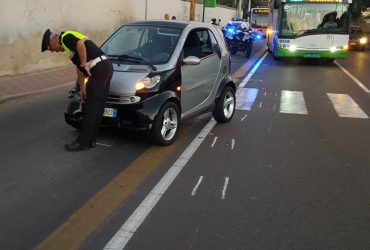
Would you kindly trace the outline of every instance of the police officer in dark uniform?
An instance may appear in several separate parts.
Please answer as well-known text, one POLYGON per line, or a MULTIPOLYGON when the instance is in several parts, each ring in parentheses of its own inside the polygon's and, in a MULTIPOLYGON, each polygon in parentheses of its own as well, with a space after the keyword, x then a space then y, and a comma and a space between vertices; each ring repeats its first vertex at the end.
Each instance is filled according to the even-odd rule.
POLYGON ((42 52, 49 50, 52 52, 65 52, 70 58, 77 69, 77 75, 80 88, 80 94, 81 98, 85 98, 85 106, 81 129, 79 136, 72 143, 64 145, 67 151, 77 151, 86 150, 96 145, 96 138, 98 134, 104 111, 106 98, 109 92, 109 86, 113 71, 112 63, 107 58, 97 45, 96 45, 84 35, 75 31, 65 31, 55 35, 48 28, 44 34, 41 48, 42 52), (85 78, 88 78, 88 80, 85 85, 85 78))

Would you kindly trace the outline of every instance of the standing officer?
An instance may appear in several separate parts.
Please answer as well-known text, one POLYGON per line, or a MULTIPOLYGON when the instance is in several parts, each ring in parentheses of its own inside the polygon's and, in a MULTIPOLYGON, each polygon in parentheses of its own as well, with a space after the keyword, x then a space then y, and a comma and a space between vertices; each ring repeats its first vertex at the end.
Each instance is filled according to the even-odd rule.
POLYGON ((54 34, 48 28, 44 34, 42 42, 41 51, 61 52, 65 51, 77 69, 77 75, 80 88, 80 94, 81 98, 85 98, 85 106, 81 129, 79 136, 72 143, 64 145, 67 151, 77 151, 86 150, 96 145, 96 138, 98 134, 104 111, 106 98, 109 92, 109 86, 113 71, 112 63, 107 58, 97 45, 96 45, 84 35, 75 31, 65 31, 60 34, 54 34), (89 77, 85 88, 85 77, 89 77))

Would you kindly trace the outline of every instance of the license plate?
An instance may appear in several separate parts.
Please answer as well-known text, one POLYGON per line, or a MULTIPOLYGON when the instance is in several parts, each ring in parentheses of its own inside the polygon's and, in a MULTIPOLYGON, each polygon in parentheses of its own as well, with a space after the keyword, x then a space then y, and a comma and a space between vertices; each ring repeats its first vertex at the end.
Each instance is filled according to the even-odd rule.
POLYGON ((356 45, 356 42, 351 42, 350 45, 356 45))
POLYGON ((307 57, 310 58, 317 58, 320 56, 317 54, 307 54, 307 57))
POLYGON ((105 108, 104 111, 103 116, 105 117, 116 118, 117 116, 117 110, 113 108, 105 108))

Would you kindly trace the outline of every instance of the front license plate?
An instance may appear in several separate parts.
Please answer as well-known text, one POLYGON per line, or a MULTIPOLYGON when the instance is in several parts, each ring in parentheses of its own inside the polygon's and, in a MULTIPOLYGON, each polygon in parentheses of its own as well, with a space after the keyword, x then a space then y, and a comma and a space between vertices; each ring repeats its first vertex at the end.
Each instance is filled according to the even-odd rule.
POLYGON ((104 111, 103 116, 105 117, 116 118, 117 116, 117 109, 111 108, 105 108, 104 111))
POLYGON ((310 58, 317 58, 320 56, 317 54, 307 54, 307 57, 310 58))

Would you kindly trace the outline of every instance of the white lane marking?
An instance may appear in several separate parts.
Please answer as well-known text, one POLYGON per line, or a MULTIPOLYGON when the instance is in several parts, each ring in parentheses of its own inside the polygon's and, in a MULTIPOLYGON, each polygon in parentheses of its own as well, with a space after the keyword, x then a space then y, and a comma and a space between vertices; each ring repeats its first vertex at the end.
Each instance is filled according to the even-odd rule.
POLYGON ((215 137, 213 142, 211 146, 212 149, 215 145, 217 141, 218 137, 215 137))
POLYGON ((259 108, 262 108, 262 100, 259 105, 259 108))
POLYGON ((261 64, 268 54, 267 51, 259 60, 249 73, 243 80, 239 85, 238 87, 238 91, 240 91, 243 87, 244 89, 244 87, 254 74, 257 70, 261 64))
POLYGON ((243 122, 247 117, 247 115, 246 115, 241 118, 241 122, 243 122))
MULTIPOLYGON (((106 245, 103 250, 123 250, 136 231, 158 202, 159 200, 166 191, 187 163, 216 124, 216 120, 211 119, 202 130, 180 156, 178 160, 173 164, 167 172, 146 197, 136 210, 131 215, 127 220, 106 245)), ((257 70, 267 55, 267 51, 265 54, 252 69, 245 79, 243 80, 244 84, 239 85, 238 91, 245 86, 245 85, 257 70)))
POLYGON ((96 143, 96 145, 104 146, 107 147, 111 147, 112 145, 105 144, 101 143, 96 143))
POLYGON ((339 117, 354 118, 358 118, 365 119, 369 118, 368 116, 359 106, 349 95, 345 94, 341 94, 327 93, 327 94, 335 109, 339 117))
POLYGON ((222 195, 222 200, 224 200, 226 196, 226 193, 229 182, 229 177, 225 177, 224 188, 223 186, 222 195))
POLYGON ((201 175, 197 183, 193 189, 191 195, 192 196, 194 196, 195 195, 197 190, 201 183, 203 179, 203 175, 202 177, 201 175))
POLYGON ((235 146, 235 139, 232 139, 231 150, 233 150, 235 146))
POLYGON ((208 123, 185 150, 162 178, 150 192, 139 206, 121 227, 103 249, 108 250, 113 250, 123 249, 136 231, 158 202, 159 200, 166 191, 193 155, 199 147, 211 130, 212 130, 216 123, 215 119, 211 119, 208 123))
POLYGON ((280 113, 298 114, 302 114, 304 115, 308 114, 308 113, 302 91, 292 91, 282 90, 281 94, 280 105, 280 113))
POLYGON ((258 94, 259 90, 255 88, 242 88, 238 93, 236 105, 236 109, 241 110, 248 110, 248 111, 252 110, 254 103, 258 94))
POLYGON ((361 88, 367 93, 370 93, 370 90, 360 81, 355 77, 341 65, 336 61, 335 60, 335 64, 345 73, 361 88))
POLYGON ((273 112, 275 112, 277 107, 277 105, 278 104, 274 103, 273 110, 273 112))
POLYGON ((265 92, 264 95, 265 97, 267 94, 267 92, 265 92))

